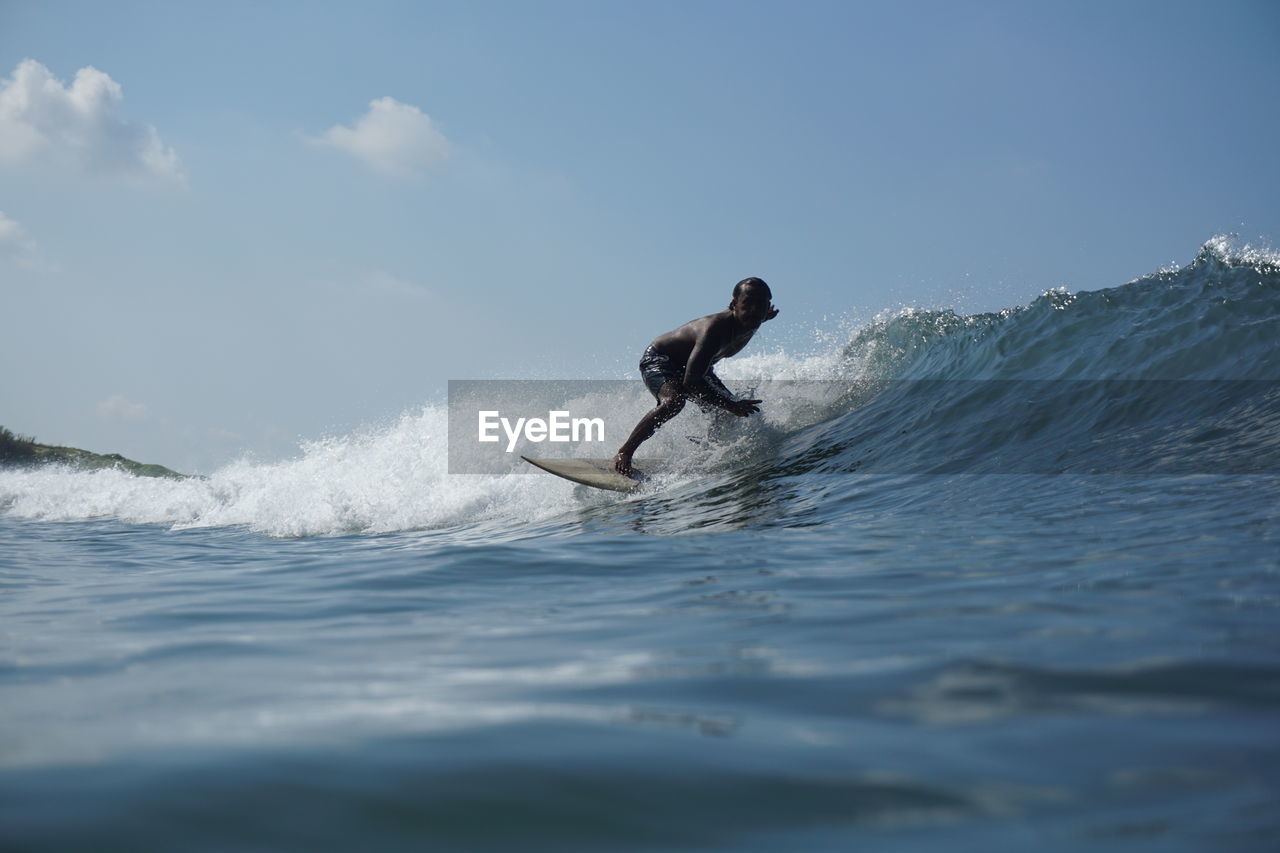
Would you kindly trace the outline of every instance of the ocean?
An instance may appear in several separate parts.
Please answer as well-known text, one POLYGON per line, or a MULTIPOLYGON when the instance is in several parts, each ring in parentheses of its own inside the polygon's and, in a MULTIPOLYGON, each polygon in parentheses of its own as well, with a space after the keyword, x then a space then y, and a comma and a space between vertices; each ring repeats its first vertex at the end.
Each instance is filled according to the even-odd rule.
POLYGON ((1190 264, 1101 291, 1046 293, 1028 305, 977 316, 922 309, 888 312, 801 356, 771 351, 723 362, 724 381, 767 400, 752 425, 711 448, 684 440, 705 427, 698 412, 683 413, 643 449, 678 461, 654 486, 629 496, 590 490, 541 474, 448 474, 445 406, 428 404, 386 423, 307 444, 285 462, 236 462, 202 479, 169 480, 52 468, 0 471, 0 848, 7 850, 1124 850, 1276 850, 1280 834, 1280 257, 1213 239, 1190 264))

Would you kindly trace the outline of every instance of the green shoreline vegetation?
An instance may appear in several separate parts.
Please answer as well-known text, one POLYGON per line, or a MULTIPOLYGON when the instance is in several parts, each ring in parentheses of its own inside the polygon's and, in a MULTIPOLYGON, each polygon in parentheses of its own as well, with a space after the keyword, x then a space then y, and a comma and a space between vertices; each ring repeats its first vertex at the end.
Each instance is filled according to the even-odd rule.
POLYGON ((183 479, 187 476, 157 464, 146 464, 127 459, 119 454, 98 454, 76 448, 44 445, 37 443, 33 437, 19 435, 0 425, 0 468, 19 467, 31 467, 50 464, 61 464, 86 470, 117 469, 125 471, 136 476, 183 479))

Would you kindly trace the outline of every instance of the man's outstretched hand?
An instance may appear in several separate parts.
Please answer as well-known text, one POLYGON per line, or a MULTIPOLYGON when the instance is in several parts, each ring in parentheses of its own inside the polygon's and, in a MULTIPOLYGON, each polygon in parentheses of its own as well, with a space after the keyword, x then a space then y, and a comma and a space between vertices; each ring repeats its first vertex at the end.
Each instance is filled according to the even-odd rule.
POLYGON ((757 405, 763 401, 757 399, 745 399, 732 402, 727 408, 729 412, 740 417, 744 417, 759 412, 759 406, 757 405))

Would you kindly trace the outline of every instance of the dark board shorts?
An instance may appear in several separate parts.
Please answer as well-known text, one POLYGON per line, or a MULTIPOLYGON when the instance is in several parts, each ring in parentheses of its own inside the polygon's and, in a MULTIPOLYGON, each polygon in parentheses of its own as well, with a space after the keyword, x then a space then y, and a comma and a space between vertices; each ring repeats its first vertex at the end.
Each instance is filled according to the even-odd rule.
MULTIPOLYGON (((674 381, 679 385, 683 384, 686 364, 673 362, 670 357, 659 353, 651 346, 646 349, 639 366, 644 383, 656 399, 661 388, 665 383, 674 381)), ((706 383, 729 399, 733 399, 733 396, 714 372, 710 368, 705 375, 706 383)))

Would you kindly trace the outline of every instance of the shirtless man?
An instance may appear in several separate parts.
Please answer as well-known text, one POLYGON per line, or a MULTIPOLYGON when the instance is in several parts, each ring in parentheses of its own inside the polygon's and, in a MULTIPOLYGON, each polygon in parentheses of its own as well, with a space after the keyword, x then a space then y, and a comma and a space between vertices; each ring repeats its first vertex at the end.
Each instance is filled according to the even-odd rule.
POLYGON ((614 469, 624 476, 632 476, 631 460, 638 447, 662 425, 680 412, 690 397, 704 408, 716 407, 742 417, 758 412, 760 400, 735 400, 711 368, 715 362, 738 353, 746 346, 762 323, 777 316, 780 310, 772 306, 770 289, 762 279, 752 277, 740 281, 733 290, 733 297, 727 310, 696 319, 656 338, 646 350, 640 363, 641 377, 659 404, 641 419, 614 458, 614 469))

